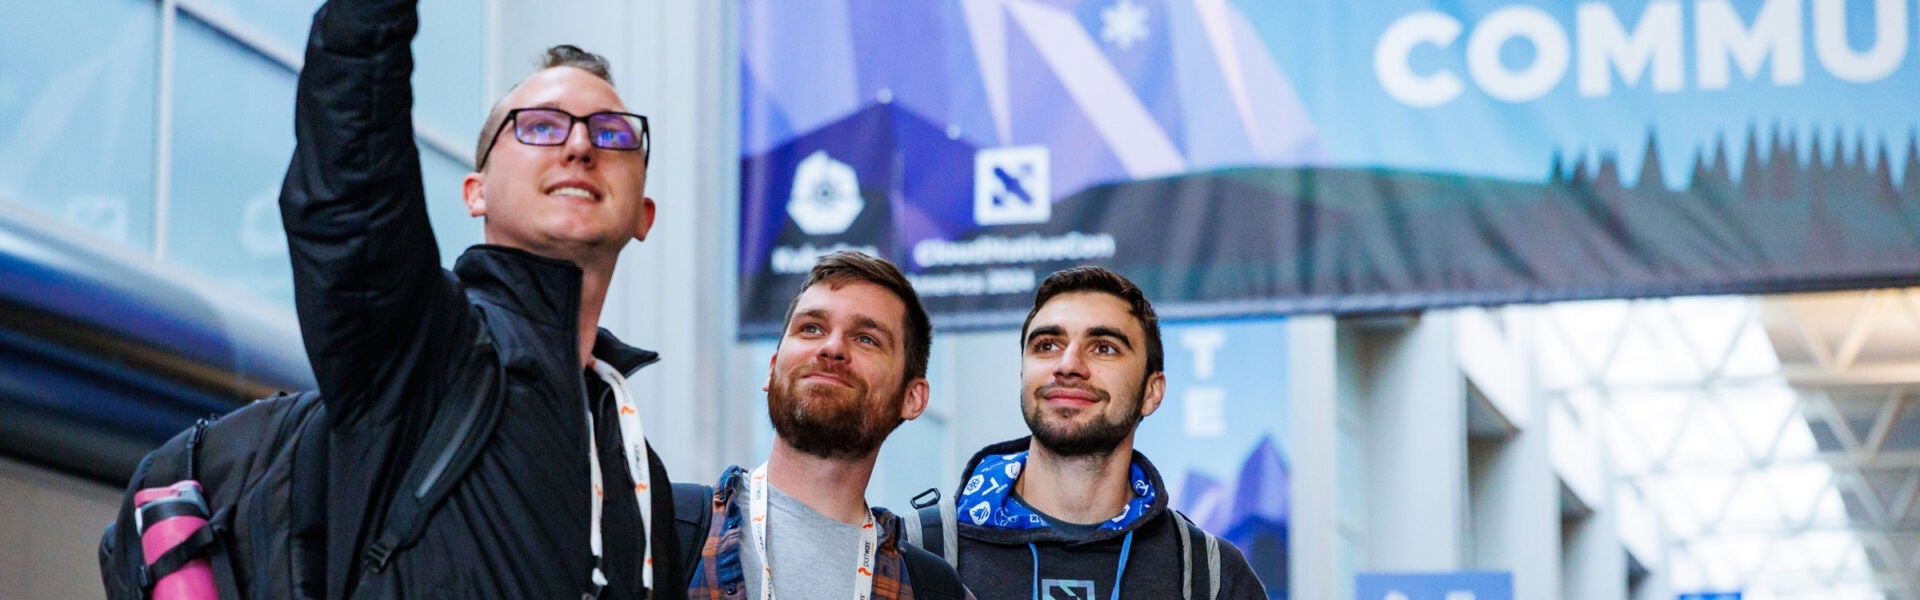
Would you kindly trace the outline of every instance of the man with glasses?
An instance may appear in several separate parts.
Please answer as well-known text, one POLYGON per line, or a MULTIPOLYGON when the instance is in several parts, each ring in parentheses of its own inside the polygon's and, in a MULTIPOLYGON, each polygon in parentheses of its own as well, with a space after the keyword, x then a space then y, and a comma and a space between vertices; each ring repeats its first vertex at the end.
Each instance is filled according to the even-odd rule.
POLYGON ((485 241, 462 254, 451 272, 444 271, 427 215, 411 116, 411 41, 418 28, 417 0, 332 0, 315 14, 297 93, 295 153, 281 195, 303 338, 330 417, 326 545, 328 597, 680 598, 686 589, 673 522, 669 477, 646 443, 636 404, 623 381, 658 355, 623 344, 596 326, 620 250, 631 240, 644 240, 654 220, 655 202, 644 195, 649 150, 646 118, 630 113, 614 90, 604 59, 568 45, 551 48, 543 65, 494 105, 478 141, 475 170, 461 184, 469 214, 484 218, 485 241), (417 542, 396 544, 383 535, 369 539, 416 468, 438 469, 457 451, 477 453, 444 500, 418 520, 417 542), (427 448, 422 441, 451 423, 492 428, 475 448, 427 448), (460 399, 485 396, 494 387, 491 418, 470 420, 460 399))

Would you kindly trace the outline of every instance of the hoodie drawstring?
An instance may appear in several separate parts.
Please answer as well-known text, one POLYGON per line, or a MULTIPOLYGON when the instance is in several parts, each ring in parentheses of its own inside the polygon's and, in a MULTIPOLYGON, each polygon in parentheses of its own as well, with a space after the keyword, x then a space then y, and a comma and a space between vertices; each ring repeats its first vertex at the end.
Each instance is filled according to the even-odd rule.
POLYGON ((1119 600, 1121 597, 1122 581, 1129 557, 1131 544, 1135 532, 1130 530, 1125 537, 1120 555, 1111 596, 1112 600, 1119 600))
POLYGON ((1037 547, 1032 541, 1028 544, 1032 557, 1033 573, 1032 580, 1033 600, 1040 600, 1040 579, 1038 569, 1038 558, 1037 547))
MULTIPOLYGON (((1134 537, 1134 531, 1128 531, 1124 539, 1119 558, 1111 595, 1111 600, 1120 600, 1123 578, 1130 555, 1131 544, 1134 537)), ((1034 600, 1040 600, 1040 589, 1039 560, 1037 546, 1032 542, 1028 543, 1032 560, 1032 587, 1034 600)))

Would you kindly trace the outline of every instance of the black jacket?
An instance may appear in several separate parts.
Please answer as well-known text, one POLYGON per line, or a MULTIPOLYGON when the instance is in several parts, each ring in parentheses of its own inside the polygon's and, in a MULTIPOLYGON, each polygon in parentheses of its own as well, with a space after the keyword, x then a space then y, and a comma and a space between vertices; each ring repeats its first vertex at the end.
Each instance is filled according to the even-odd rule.
MULTIPOLYGON (((295 124, 297 145, 280 197, 304 342, 332 421, 327 511, 328 590, 330 597, 580 598, 590 579, 587 405, 594 411, 600 460, 608 489, 634 489, 624 461, 616 414, 605 385, 582 370, 576 357, 581 271, 571 263, 503 247, 476 246, 461 256, 452 273, 443 270, 427 215, 411 119, 411 41, 419 25, 415 0, 334 0, 316 13, 298 86, 295 124), (479 378, 497 376, 501 364, 507 372, 499 423, 470 470, 426 524, 418 545, 398 552, 389 568, 373 574, 357 565, 384 510, 428 423, 440 417, 441 399, 471 391, 479 378), (473 345, 483 327, 499 355, 473 345)), ((633 494, 608 493, 605 506, 605 570, 612 583, 603 596, 627 599, 641 594, 642 539, 654 544, 657 598, 685 596, 675 528, 666 524, 643 532, 633 494)), ((625 346, 602 330, 593 354, 626 374, 658 359, 653 353, 625 346)), ((658 457, 650 454, 654 524, 673 523, 671 485, 658 457)))
MULTIPOLYGON (((968 518, 968 506, 958 506, 959 569, 963 583, 980 599, 1032 598, 1038 585, 1041 598, 1110 598, 1128 533, 1133 533, 1132 547, 1127 554, 1121 598, 1137 599, 1179 599, 1184 595, 1178 524, 1167 505, 1167 489, 1160 475, 1145 456, 1136 451, 1132 458, 1159 492, 1143 514, 1124 529, 1100 529, 1080 538, 1054 528, 1020 529, 992 527, 992 520, 977 525, 968 518)), ((1267 599, 1266 592, 1240 552, 1230 544, 1220 543, 1220 599, 1267 599)), ((990 445, 976 453, 965 468, 961 486, 953 496, 959 500, 985 457, 1027 451, 1030 437, 990 445)), ((1197 547, 1189 549, 1196 560, 1193 577, 1204 578, 1204 558, 1197 547)))

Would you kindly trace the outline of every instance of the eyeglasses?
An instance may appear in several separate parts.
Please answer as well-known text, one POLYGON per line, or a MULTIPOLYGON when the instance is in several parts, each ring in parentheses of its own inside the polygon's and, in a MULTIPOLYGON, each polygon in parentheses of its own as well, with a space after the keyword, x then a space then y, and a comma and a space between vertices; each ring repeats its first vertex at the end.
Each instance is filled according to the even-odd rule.
MULTIPOLYGON (((595 113, 582 117, 554 108, 519 108, 507 112, 499 130, 511 129, 516 140, 523 144, 534 146, 559 146, 568 141, 575 122, 586 122, 590 145, 598 148, 616 150, 639 150, 643 152, 643 164, 650 162, 650 134, 647 117, 641 115, 608 111, 595 113)), ((483 169, 499 137, 498 130, 481 156, 476 170, 483 169)))

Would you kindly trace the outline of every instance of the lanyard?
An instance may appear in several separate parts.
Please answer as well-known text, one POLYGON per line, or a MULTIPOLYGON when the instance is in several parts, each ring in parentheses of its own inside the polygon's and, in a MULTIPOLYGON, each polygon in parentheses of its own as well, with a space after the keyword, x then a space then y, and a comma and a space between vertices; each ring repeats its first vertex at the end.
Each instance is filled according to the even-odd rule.
MULTIPOLYGON (((649 490, 651 484, 645 435, 640 416, 624 379, 618 372, 602 361, 594 360, 593 369, 608 385, 618 405, 618 422, 622 435, 628 472, 636 483, 634 491, 638 504, 642 526, 651 538, 652 499, 649 490)), ((603 513, 603 477, 600 464, 592 409, 590 401, 586 410, 592 491, 591 529, 590 546, 594 559, 593 584, 603 588, 608 582, 600 566, 603 549, 602 517, 603 513)), ((643 587, 649 590, 653 589, 654 565, 652 544, 643 538, 644 556, 643 587)))
MULTIPOLYGON (((749 517, 754 546, 763 568, 762 600, 774 599, 773 578, 769 557, 767 535, 768 496, 767 465, 763 463, 752 471, 749 478, 749 490, 751 501, 749 517)), ((873 570, 877 549, 877 524, 869 510, 861 531, 861 547, 854 572, 854 599, 859 600, 868 600, 872 593, 873 570)))

